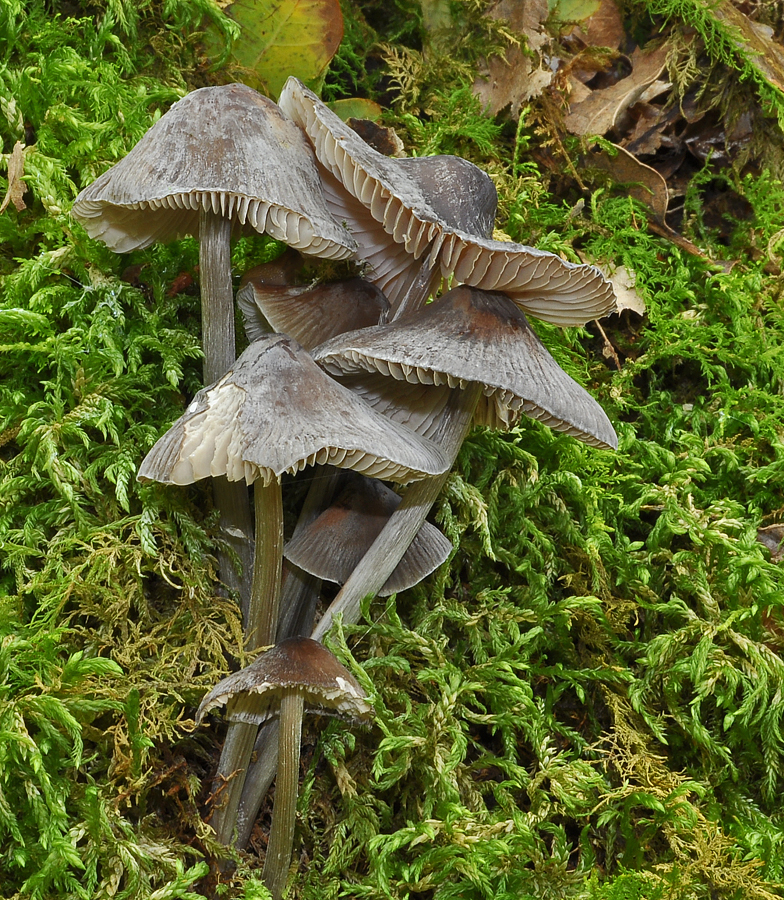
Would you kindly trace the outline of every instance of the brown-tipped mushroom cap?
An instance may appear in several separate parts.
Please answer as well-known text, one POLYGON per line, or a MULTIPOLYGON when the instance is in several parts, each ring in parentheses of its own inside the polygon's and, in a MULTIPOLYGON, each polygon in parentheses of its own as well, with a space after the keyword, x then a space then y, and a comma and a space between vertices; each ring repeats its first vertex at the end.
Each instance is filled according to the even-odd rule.
POLYGON ((310 255, 339 259, 352 257, 356 248, 347 230, 332 218, 324 201, 311 147, 299 128, 284 116, 274 103, 243 84, 198 89, 177 102, 141 139, 130 153, 77 196, 72 212, 91 236, 101 240, 117 252, 126 252, 189 234, 198 235, 200 209, 204 208, 268 234, 310 255))
MULTIPOLYGON (((611 284, 596 267, 565 262, 554 254, 518 244, 493 240, 480 221, 470 216, 470 200, 480 179, 473 174, 467 184, 461 179, 471 171, 465 166, 452 168, 450 163, 426 163, 427 158, 402 160, 386 158, 372 149, 296 78, 288 79, 280 98, 281 108, 307 132, 319 161, 355 200, 359 201, 392 238, 416 258, 432 243, 431 254, 437 254, 442 275, 487 290, 503 290, 526 312, 561 326, 580 325, 613 312, 617 308, 611 284)), ((328 188, 328 200, 335 210, 335 188, 328 188)), ((349 215, 345 215, 350 228, 357 233, 349 215)), ((384 291, 392 298, 388 285, 384 291)), ((368 249, 360 246, 360 255, 368 249)))
POLYGON ((260 656, 254 663, 222 680, 203 698, 196 715, 197 724, 212 709, 242 695, 254 695, 255 702, 246 704, 238 703, 232 719, 259 724, 277 715, 282 693, 296 691, 304 696, 306 710, 320 714, 340 717, 361 722, 369 721, 373 714, 367 695, 351 673, 321 644, 309 638, 293 637, 281 642, 260 656))
POLYGON ((311 463, 326 463, 403 483, 445 471, 449 464, 440 449, 432 442, 380 415, 355 395, 325 374, 298 343, 283 335, 269 335, 251 344, 225 376, 198 393, 184 414, 154 446, 141 465, 137 478, 184 485, 208 476, 225 475, 231 482, 245 479, 248 484, 259 478, 266 485, 287 472, 294 473, 311 463))
POLYGON ((348 330, 385 323, 390 305, 381 290, 370 282, 356 278, 319 285, 313 287, 277 286, 261 283, 260 279, 250 277, 237 292, 237 302, 243 314, 248 339, 253 341, 272 331, 287 334, 309 350, 332 337, 348 330))
POLYGON ((314 351, 314 358, 331 373, 381 372, 399 381, 461 388, 472 382, 483 384, 485 399, 478 406, 474 422, 495 427, 511 427, 523 413, 595 446, 616 448, 618 439, 607 417, 597 402, 561 369, 531 329, 523 313, 504 295, 461 286, 415 313, 389 325, 363 329, 334 338, 314 351))
MULTIPOLYGON (((300 529, 284 548, 284 556, 295 565, 314 576, 341 584, 347 580, 400 503, 401 497, 378 480, 352 474, 348 485, 330 506, 315 521, 300 529)), ((434 525, 426 522, 387 581, 379 592, 379 596, 386 596, 406 589, 418 583, 445 561, 452 550, 452 544, 434 525)))

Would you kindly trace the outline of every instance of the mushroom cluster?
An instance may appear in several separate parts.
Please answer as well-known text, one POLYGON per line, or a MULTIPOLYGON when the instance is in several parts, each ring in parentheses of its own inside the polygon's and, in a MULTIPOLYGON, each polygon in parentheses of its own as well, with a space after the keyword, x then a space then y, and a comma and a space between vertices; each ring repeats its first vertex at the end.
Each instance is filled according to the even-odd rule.
POLYGON ((613 288, 595 267, 571 264, 550 253, 492 238, 497 199, 492 181, 478 167, 452 156, 392 160, 376 152, 293 77, 276 104, 242 84, 196 90, 174 105, 127 156, 76 197, 72 212, 90 234, 120 253, 189 234, 199 236, 205 387, 142 461, 138 478, 182 485, 211 476, 224 536, 240 558, 241 572, 234 571, 228 555, 219 558, 220 578, 242 598, 247 651, 264 651, 253 664, 221 681, 205 698, 196 718, 225 703, 230 724, 216 778, 216 802, 211 821, 221 842, 245 844, 262 797, 279 765, 276 810, 264 878, 274 897, 282 897, 292 850, 298 745, 304 705, 347 709, 353 719, 368 721, 372 707, 354 678, 319 644, 338 612, 345 622, 357 621, 362 597, 399 591, 418 582, 447 558, 452 545, 426 518, 471 424, 509 430, 524 414, 598 448, 617 447, 615 431, 598 403, 559 367, 529 326, 527 314, 564 326, 585 324, 614 310, 613 288), (292 248, 280 261, 247 273, 237 294, 250 344, 236 360, 230 236, 248 230, 270 234, 292 248), (299 255, 356 260, 364 277, 330 284, 293 284, 299 255), (284 544, 281 478, 311 465, 320 467, 291 540, 284 544), (323 578, 343 586, 314 629, 315 603, 323 578), (410 486, 401 499, 384 481, 410 486), (247 488, 253 484, 254 528, 247 488))

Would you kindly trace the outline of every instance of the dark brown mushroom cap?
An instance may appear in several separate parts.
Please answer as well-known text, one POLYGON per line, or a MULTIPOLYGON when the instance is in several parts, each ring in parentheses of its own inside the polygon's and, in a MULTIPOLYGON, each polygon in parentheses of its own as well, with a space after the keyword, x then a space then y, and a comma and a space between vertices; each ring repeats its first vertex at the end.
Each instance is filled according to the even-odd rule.
POLYGON ((237 292, 237 302, 245 320, 245 330, 249 340, 255 340, 271 331, 288 334, 308 350, 336 335, 346 331, 387 322, 389 303, 381 290, 370 282, 357 278, 306 287, 268 285, 251 276, 237 292))
POLYGON ((78 195, 71 211, 89 233, 119 253, 146 247, 156 241, 168 241, 187 234, 198 235, 200 209, 207 209, 283 241, 309 255, 338 259, 352 257, 356 248, 347 230, 331 217, 323 197, 312 150, 301 130, 286 118, 274 103, 243 84, 197 89, 179 101, 147 132, 129 154, 78 195))
POLYGON ((237 703, 232 719, 258 724, 278 715, 281 695, 285 692, 297 691, 303 695, 306 710, 319 714, 334 716, 360 722, 368 722, 374 713, 365 692, 351 673, 321 644, 309 638, 294 637, 282 641, 261 655, 254 663, 222 680, 203 698, 196 715, 196 724, 200 722, 207 712, 243 695, 253 696, 253 703, 237 703))
POLYGON ((224 475, 231 481, 245 480, 249 484, 258 479, 267 485, 286 472, 293 473, 312 463, 326 463, 403 483, 444 472, 449 464, 442 451, 431 441, 383 417, 350 391, 326 375, 299 344, 284 335, 269 335, 251 344, 226 375, 198 393, 182 417, 163 435, 144 459, 138 473, 139 479, 184 485, 208 476, 224 475))
MULTIPOLYGON (((425 163, 425 159, 389 159, 373 150, 297 79, 289 78, 280 97, 281 108, 308 133, 320 164, 379 222, 387 233, 417 259, 433 241, 431 254, 437 255, 442 275, 485 290, 504 290, 526 312, 561 326, 580 325, 615 311, 616 303, 612 285, 596 267, 565 262, 553 254, 520 244, 492 240, 482 218, 471 216, 470 198, 481 181, 477 175, 464 184, 465 166, 447 170, 448 163, 425 163)), ((367 251, 352 219, 361 222, 347 204, 345 216, 337 210, 338 191, 331 189, 327 198, 337 218, 345 218, 360 245, 360 257, 367 251)), ((393 293, 386 284, 383 289, 394 303, 393 293)), ((476 201, 486 202, 481 189, 476 201)))
POLYGON ((300 277, 305 261, 300 253, 289 247, 280 256, 269 262, 259 264, 246 271, 243 275, 240 282, 240 290, 248 281, 253 280, 257 283, 269 286, 291 286, 304 283, 300 277))
POLYGON ((335 337, 315 350, 313 356, 331 374, 354 374, 364 371, 381 373, 403 382, 464 387, 471 382, 483 384, 486 402, 479 404, 474 422, 495 427, 511 427, 523 413, 595 446, 616 448, 616 434, 600 405, 561 369, 531 329, 524 315, 506 295, 460 286, 420 310, 389 325, 363 329, 335 337))
MULTIPOLYGON (((388 521, 402 498, 378 480, 352 474, 346 487, 328 509, 307 526, 298 529, 294 536, 284 547, 284 556, 295 565, 316 577, 342 584, 346 581, 388 521)), ((398 565, 378 593, 385 596, 404 590, 418 583, 446 560, 452 550, 452 544, 433 524, 425 522, 398 565)))

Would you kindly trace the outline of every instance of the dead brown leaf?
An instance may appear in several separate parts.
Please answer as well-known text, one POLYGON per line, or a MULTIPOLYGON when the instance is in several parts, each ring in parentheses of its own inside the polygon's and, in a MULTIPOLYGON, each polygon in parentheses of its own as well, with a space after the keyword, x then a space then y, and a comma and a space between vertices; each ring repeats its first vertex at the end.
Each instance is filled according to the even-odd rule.
POLYGON ((632 72, 612 86, 594 91, 585 99, 572 105, 565 119, 565 125, 570 132, 579 135, 597 134, 604 135, 617 123, 621 115, 631 106, 639 100, 649 86, 655 82, 664 69, 668 49, 666 44, 652 51, 645 51, 638 48, 631 56, 632 72))
POLYGON ((27 186, 22 177, 24 173, 24 146, 17 140, 11 153, 7 157, 7 191, 5 197, 0 205, 0 215, 4 212, 11 201, 18 212, 25 209, 26 205, 22 199, 24 194, 27 190, 27 186))
POLYGON ((710 15, 719 21, 731 26, 728 32, 736 46, 769 84, 784 94, 784 49, 770 37, 765 27, 751 21, 728 0, 721 0, 710 5, 710 15), (731 37, 735 33, 739 37, 731 37))
POLYGON ((617 50, 626 37, 621 16, 615 0, 601 0, 598 10, 572 32, 572 37, 579 37, 587 46, 596 47, 606 47, 617 50))
POLYGON ((770 550, 772 562, 781 562, 784 557, 784 548, 782 545, 784 542, 784 525, 778 524, 758 528, 756 539, 770 550))
POLYGON ((592 152, 587 159, 588 163, 610 173, 614 181, 626 185, 630 196, 640 201, 650 208, 656 220, 664 224, 668 203, 668 189, 664 178, 654 169, 642 163, 632 154, 620 146, 614 145, 617 152, 613 157, 608 151, 600 150, 592 152))
POLYGON ((624 148, 615 145, 618 152, 614 157, 607 151, 595 151, 586 158, 586 164, 608 171, 616 182, 626 185, 628 194, 646 205, 651 211, 651 217, 648 224, 651 231, 666 238, 686 252, 706 260, 710 259, 702 250, 686 238, 674 231, 665 221, 664 217, 667 211, 669 196, 667 184, 662 176, 654 169, 642 163, 624 148))
MULTIPOLYGON (((517 116, 524 102, 539 95, 552 80, 553 72, 537 63, 519 47, 511 45, 503 57, 495 56, 485 61, 473 86, 474 93, 490 115, 495 115, 507 106, 511 106, 512 115, 517 116)), ((549 13, 547 0, 500 0, 488 10, 487 15, 492 18, 508 20, 511 31, 525 37, 528 50, 538 51, 550 40, 543 25, 549 13)))

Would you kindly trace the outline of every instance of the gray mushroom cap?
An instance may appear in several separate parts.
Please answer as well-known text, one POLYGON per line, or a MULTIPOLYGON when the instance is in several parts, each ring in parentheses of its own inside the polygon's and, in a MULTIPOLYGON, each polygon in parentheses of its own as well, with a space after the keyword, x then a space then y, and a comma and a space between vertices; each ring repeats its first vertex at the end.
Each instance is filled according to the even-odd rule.
POLYGON ((253 695, 254 703, 236 703, 232 720, 259 724, 278 715, 281 696, 285 692, 297 691, 303 695, 306 709, 317 714, 336 716, 359 722, 368 722, 374 713, 365 692, 351 673, 321 644, 309 638, 295 637, 282 641, 261 655, 254 663, 222 680, 203 698, 196 715, 197 725, 210 710, 245 695, 253 695))
POLYGON ((116 252, 126 252, 189 234, 198 235, 200 209, 205 208, 282 241, 310 255, 339 259, 352 257, 356 247, 348 231, 331 217, 323 197, 312 150, 302 131, 283 115, 275 103, 243 84, 198 89, 174 104, 141 139, 131 152, 78 195, 71 210, 91 237, 100 239, 116 252))
POLYGON ((336 335, 346 331, 386 322, 390 304, 380 289, 364 279, 356 278, 312 286, 276 286, 263 283, 258 279, 251 277, 237 291, 237 303, 244 317, 246 334, 252 342, 271 330, 291 336, 308 350, 336 335))
MULTIPOLYGON (((362 329, 335 337, 314 350, 313 357, 332 375, 382 372, 399 382, 436 385, 444 389, 465 387, 470 381, 484 385, 484 400, 478 405, 474 422, 502 428, 512 427, 523 413, 594 446, 617 448, 617 435, 602 408, 588 393, 561 369, 529 326, 525 316, 506 295, 460 286, 413 314, 388 325, 362 329)), ((443 405, 444 399, 439 391, 432 402, 443 405)), ((391 409, 384 412, 397 419, 391 409)), ((387 381, 391 392, 394 383, 387 381)))
POLYGON ((249 484, 259 478, 264 485, 280 478, 284 472, 294 473, 311 463, 326 463, 403 483, 444 472, 449 465, 442 451, 431 441, 385 418, 348 390, 326 375, 299 344, 284 335, 269 335, 251 344, 226 374, 214 384, 200 391, 181 418, 162 436, 142 462, 137 478, 184 485, 205 477, 224 475, 231 481, 245 480, 249 484))
MULTIPOLYGON (((284 547, 284 556, 295 565, 316 577, 342 584, 346 581, 388 521, 401 500, 400 496, 379 481, 352 474, 348 483, 329 508, 308 525, 298 529, 295 535, 284 547)), ((453 548, 451 542, 432 524, 425 522, 398 565, 379 592, 379 596, 386 596, 406 589, 418 583, 446 560, 453 548)))
MULTIPOLYGON (((525 312, 562 326, 581 325, 617 310, 612 285, 596 267, 566 262, 556 255, 520 244, 492 240, 480 219, 470 217, 470 203, 454 203, 461 195, 469 199, 476 186, 462 183, 459 171, 447 175, 444 169, 434 180, 421 159, 390 159, 374 151, 296 78, 288 79, 280 98, 281 108, 307 132, 320 163, 393 239, 417 259, 432 242, 431 255, 437 257, 442 275, 485 290, 504 290, 525 312)), ((346 215, 337 212, 340 193, 332 184, 325 193, 338 218, 344 215, 360 244, 360 257, 368 250, 352 221, 362 222, 349 200, 346 215)), ((392 300, 392 292, 386 283, 384 290, 392 300)))

